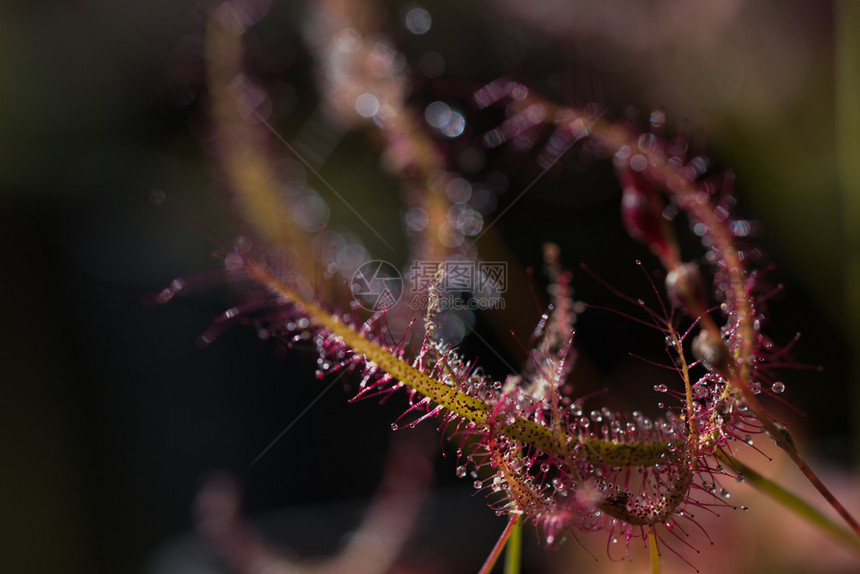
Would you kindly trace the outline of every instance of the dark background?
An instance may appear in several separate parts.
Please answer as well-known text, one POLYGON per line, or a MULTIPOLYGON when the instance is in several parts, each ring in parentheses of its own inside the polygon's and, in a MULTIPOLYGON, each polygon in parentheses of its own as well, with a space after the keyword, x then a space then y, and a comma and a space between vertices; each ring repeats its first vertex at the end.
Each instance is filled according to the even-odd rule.
MULTIPOLYGON (((215 468, 233 471, 245 483, 249 514, 370 496, 381 474, 391 421, 401 412, 403 401, 381 408, 369 401, 350 405, 337 385, 257 465, 249 462, 325 388, 313 376, 311 351, 276 358, 273 344, 259 342, 251 329, 230 329, 205 351, 194 340, 237 294, 227 286, 202 291, 160 307, 144 306, 144 298, 176 277, 214 267, 210 243, 188 224, 150 206, 150 191, 162 188, 207 225, 232 238, 240 230, 197 130, 205 111, 201 49, 206 3, 81 1, 9 3, 0 6, 0 216, 2 279, 2 479, 4 525, 0 561, 8 572, 135 572, 144 567, 157 547, 191 527, 190 504, 203 476, 215 468)), ((498 117, 468 109, 470 91, 502 74, 511 75, 562 101, 606 103, 617 118, 629 104, 647 111, 657 106, 706 129, 716 166, 736 169, 740 214, 763 222, 769 233, 759 240, 777 266, 771 277, 788 287, 772 303, 768 331, 779 344, 802 332, 795 354, 804 364, 825 366, 825 373, 788 370, 786 398, 807 416, 784 411, 807 451, 843 466, 851 464, 853 410, 844 275, 846 231, 854 222, 840 206, 837 170, 833 11, 829 3, 738 3, 731 14, 709 14, 677 24, 657 10, 651 23, 618 13, 578 18, 560 11, 554 28, 539 17, 545 4, 533 2, 534 20, 504 10, 505 3, 425 2, 435 21, 427 36, 411 37, 398 22, 399 3, 387 3, 390 34, 412 61, 434 49, 448 62, 441 79, 415 76, 415 108, 439 97, 462 104, 474 139, 498 117), (665 31, 645 44, 636 44, 638 25, 665 31), (696 43, 706 29, 713 45, 696 43)), ((542 242, 556 240, 569 267, 585 262, 632 296, 650 296, 650 288, 633 261, 648 254, 625 237, 616 216, 620 194, 608 165, 572 160, 551 174, 497 224, 498 235, 513 253, 512 274, 539 265, 542 242)), ((251 62, 266 79, 290 87, 279 128, 294 135, 318 99, 312 80, 314 67, 301 39, 302 4, 277 5, 254 35, 251 62)), ((629 409, 657 402, 626 355, 633 347, 654 350, 629 323, 589 311, 580 322, 579 345, 611 391, 594 403, 629 409), (612 398, 615 383, 630 385, 612 398)), ((323 173, 369 203, 374 182, 396 185, 372 167, 377 151, 369 139, 351 134, 339 145, 323 173)), ((507 162, 512 191, 522 189, 539 170, 528 154, 487 156, 489 164, 507 162)), ((576 297, 624 309, 599 284, 578 272, 576 297)), ((532 325, 541 312, 533 301, 509 301, 508 314, 516 325, 532 325)), ((469 338, 464 347, 501 378, 508 370, 489 350, 469 338)), ((467 486, 454 479, 453 461, 439 461, 438 488, 457 488, 474 505, 467 486)), ((476 328, 497 348, 513 349, 506 331, 495 332, 480 318, 476 328)), ((403 243, 397 219, 381 232, 403 243)), ((505 360, 517 366, 523 357, 507 351, 505 360)), ((500 196, 500 209, 514 195, 500 196)))

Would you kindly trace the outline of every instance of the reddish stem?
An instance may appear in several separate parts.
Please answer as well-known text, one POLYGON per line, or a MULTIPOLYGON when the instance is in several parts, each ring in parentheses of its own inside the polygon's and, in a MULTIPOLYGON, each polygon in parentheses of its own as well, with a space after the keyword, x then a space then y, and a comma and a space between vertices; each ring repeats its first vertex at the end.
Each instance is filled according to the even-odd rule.
POLYGON ((478 574, 489 574, 492 570, 499 558, 518 521, 520 520, 521 516, 519 515, 513 515, 500 537, 478 574))

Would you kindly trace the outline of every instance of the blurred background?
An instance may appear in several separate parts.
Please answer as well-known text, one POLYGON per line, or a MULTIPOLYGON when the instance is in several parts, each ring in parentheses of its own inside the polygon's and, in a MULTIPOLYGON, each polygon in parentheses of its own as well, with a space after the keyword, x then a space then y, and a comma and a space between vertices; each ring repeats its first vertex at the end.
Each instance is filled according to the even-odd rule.
MULTIPOLYGON (((242 232, 217 171, 208 130, 202 32, 213 2, 53 1, 0 3, 0 221, 4 316, 0 352, 3 368, 0 490, 5 519, 0 537, 0 568, 8 572, 149 572, 165 563, 164 552, 191 530, 191 503, 204 477, 214 470, 231 471, 243 482, 250 516, 292 507, 284 528, 298 530, 297 553, 328 552, 352 526, 337 505, 369 498, 380 479, 393 420, 402 412, 403 401, 381 407, 369 401, 349 405, 342 389, 333 388, 254 466, 254 458, 326 388, 313 377, 313 352, 281 355, 247 328, 228 329, 209 349, 198 349, 195 340, 238 293, 223 284, 155 308, 144 301, 177 277, 212 268, 212 243, 190 223, 151 206, 150 192, 161 189, 208 227, 230 239, 242 232)), ((779 345, 802 333, 794 352, 799 362, 826 369, 785 371, 786 399, 801 412, 773 405, 796 431, 802 451, 850 485, 856 450, 856 376, 850 359, 857 348, 857 284, 851 283, 857 242, 857 141, 858 23, 856 2, 665 2, 544 0, 451 2, 426 0, 420 4, 433 20, 420 34, 405 16, 418 4, 383 1, 386 33, 411 67, 414 110, 440 99, 464 113, 466 130, 439 143, 453 159, 480 156, 480 173, 503 172, 508 182, 484 221, 505 209, 541 169, 529 153, 477 153, 481 135, 500 118, 473 108, 472 91, 502 75, 513 77, 559 102, 607 104, 611 117, 636 116, 644 122, 653 108, 665 109, 669 128, 682 120, 705 131, 716 170, 732 167, 737 176, 738 212, 766 230, 756 241, 776 266, 769 279, 787 286, 772 302, 768 332, 779 345)), ((634 298, 651 292, 633 261, 648 254, 624 235, 616 216, 621 194, 608 165, 573 158, 552 171, 495 225, 495 238, 511 258, 510 274, 539 268, 543 242, 557 241, 568 268, 584 262, 634 298)), ((290 140, 320 105, 314 63, 302 36, 307 7, 301 2, 274 2, 268 16, 248 34, 248 67, 270 92, 278 128, 290 140)), ((346 189, 383 236, 398 246, 406 243, 393 178, 378 167, 379 150, 366 134, 349 133, 338 139, 321 171, 337 189, 346 189)), ((503 525, 455 474, 453 461, 436 456, 435 500, 461 518, 451 523, 441 511, 421 531, 461 547, 434 571, 476 571, 503 525)), ((638 399, 657 404, 626 352, 639 348, 641 333, 610 316, 587 312, 580 323, 579 348, 608 394, 594 402, 633 411, 638 399)), ((543 309, 531 300, 508 302, 502 321, 473 320, 486 343, 466 337, 463 353, 479 355, 489 371, 500 378, 523 361, 502 322, 524 342, 543 309)), ((380 254, 382 244, 322 190, 330 211, 326 223, 355 232, 371 254, 380 254)), ((623 308, 601 285, 580 272, 574 283, 577 298, 623 308)))

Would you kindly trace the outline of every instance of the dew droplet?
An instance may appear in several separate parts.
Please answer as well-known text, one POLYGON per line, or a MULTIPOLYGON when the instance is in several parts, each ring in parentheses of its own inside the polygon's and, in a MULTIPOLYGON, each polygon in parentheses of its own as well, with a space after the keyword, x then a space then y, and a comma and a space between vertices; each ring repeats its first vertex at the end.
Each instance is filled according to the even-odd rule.
POLYGON ((731 497, 731 493, 728 491, 724 489, 721 489, 719 493, 721 497, 725 499, 729 499, 731 497))
POLYGON ((363 117, 368 118, 372 118, 378 113, 380 106, 378 99, 372 93, 363 93, 355 99, 354 105, 356 112, 363 117))
POLYGON ((429 12, 423 8, 417 6, 411 5, 404 16, 404 24, 409 31, 416 35, 422 35, 426 33, 430 30, 432 23, 432 18, 429 12))
POLYGON ((479 480, 475 480, 473 484, 474 488, 478 489, 482 488, 482 481, 479 480))
POLYGON ((745 506, 740 506, 740 509, 745 512, 747 512, 749 509, 749 507, 745 506))
POLYGON ((398 425, 395 423, 391 423, 391 425, 390 426, 392 431, 394 431, 398 430, 398 425))
POLYGON ((656 384, 658 385, 654 385, 654 390, 657 392, 667 392, 667 385, 663 384, 656 384))
POLYGON ((772 384, 771 388, 772 392, 779 394, 779 393, 783 393, 785 390, 785 384, 779 381, 777 381, 772 384))
POLYGON ((457 477, 462 478, 466 475, 467 471, 466 467, 464 466, 458 466, 455 471, 457 477))

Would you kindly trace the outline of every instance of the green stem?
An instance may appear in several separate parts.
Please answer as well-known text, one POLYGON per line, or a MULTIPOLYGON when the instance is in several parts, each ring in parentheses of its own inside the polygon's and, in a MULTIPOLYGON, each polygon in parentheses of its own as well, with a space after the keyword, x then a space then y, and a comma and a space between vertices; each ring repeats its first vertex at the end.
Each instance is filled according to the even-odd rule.
POLYGON ((521 516, 516 522, 507 544, 505 556, 504 574, 519 574, 521 569, 522 537, 523 521, 521 516))
POLYGON ((649 537, 650 545, 649 543, 651 562, 651 570, 652 574, 660 574, 661 567, 660 566, 660 556, 655 529, 652 527, 649 533, 649 537))
POLYGON ((715 454, 719 460, 739 474, 747 481, 762 492, 796 513, 810 523, 860 553, 860 541, 854 533, 840 526, 804 500, 757 472, 740 461, 720 451, 715 454))
POLYGON ((776 444, 786 452, 794 463, 807 479, 852 529, 856 536, 860 536, 860 524, 853 516, 826 486, 803 458, 795 447, 793 442, 783 429, 779 428, 766 412, 750 389, 748 385, 737 384, 737 386, 746 404, 756 415, 776 444))

